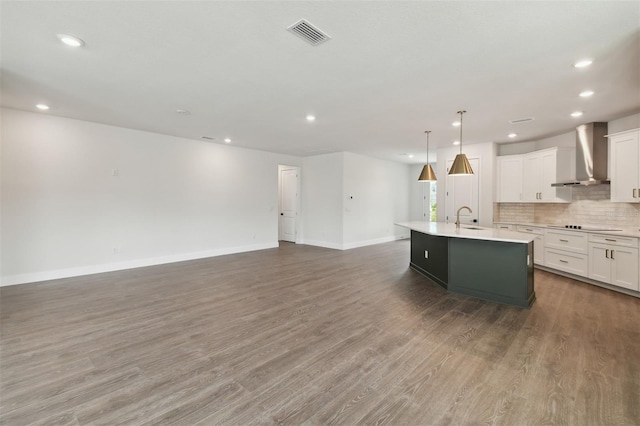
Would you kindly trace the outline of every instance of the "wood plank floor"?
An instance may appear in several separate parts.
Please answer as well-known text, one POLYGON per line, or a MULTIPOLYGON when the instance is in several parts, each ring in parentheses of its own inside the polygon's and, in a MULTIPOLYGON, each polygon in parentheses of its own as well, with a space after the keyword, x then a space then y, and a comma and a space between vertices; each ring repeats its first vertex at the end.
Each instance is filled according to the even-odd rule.
POLYGON ((544 425, 640 425, 640 299, 536 270, 537 301, 529 311, 450 294, 410 269, 408 240, 343 251, 283 243, 280 248, 139 269, 1 288, 0 422, 5 425, 42 424, 222 425, 279 424, 544 425))

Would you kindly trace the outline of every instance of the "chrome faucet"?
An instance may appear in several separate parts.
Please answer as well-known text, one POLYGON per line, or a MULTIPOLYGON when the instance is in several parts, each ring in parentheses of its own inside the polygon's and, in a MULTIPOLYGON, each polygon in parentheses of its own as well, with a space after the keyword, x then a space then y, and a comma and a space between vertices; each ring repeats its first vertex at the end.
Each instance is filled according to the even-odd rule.
POLYGON ((459 218, 461 210, 466 209, 470 212, 468 213, 472 213, 472 211, 470 207, 466 206, 461 206, 457 211, 456 215, 456 219, 455 223, 456 229, 460 229, 460 218, 459 218))

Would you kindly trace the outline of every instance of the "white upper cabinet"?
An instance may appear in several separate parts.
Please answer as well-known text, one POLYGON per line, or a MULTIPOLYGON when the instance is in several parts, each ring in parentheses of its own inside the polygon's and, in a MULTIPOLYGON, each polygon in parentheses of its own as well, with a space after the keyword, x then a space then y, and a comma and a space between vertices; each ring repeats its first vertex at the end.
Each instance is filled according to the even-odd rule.
POLYGON ((640 202, 640 129, 636 129, 609 135, 610 160, 609 175, 611 182, 611 202, 621 202, 636 203, 640 202))
POLYGON ((550 185, 561 181, 567 181, 574 178, 575 170, 575 157, 573 148, 553 148, 524 154, 523 159, 523 201, 529 202, 548 203, 571 203, 571 189, 562 187, 557 188, 550 185))
POLYGON ((496 202, 522 202, 523 180, 523 155, 509 155, 497 157, 497 181, 496 202))
POLYGON ((570 203, 572 199, 571 187, 551 187, 553 183, 575 179, 575 148, 561 147, 556 147, 519 155, 497 156, 497 177, 496 202, 566 203, 570 203))

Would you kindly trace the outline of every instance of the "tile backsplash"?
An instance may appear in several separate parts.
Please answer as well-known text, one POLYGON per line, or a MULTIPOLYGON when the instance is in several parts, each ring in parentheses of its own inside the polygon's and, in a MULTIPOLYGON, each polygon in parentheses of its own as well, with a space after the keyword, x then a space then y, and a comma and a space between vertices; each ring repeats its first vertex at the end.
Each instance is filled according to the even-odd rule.
POLYGON ((551 224, 570 224, 608 226, 615 226, 625 228, 640 228, 640 204, 622 203, 611 203, 610 198, 610 185, 596 185, 592 186, 582 186, 572 188, 572 203, 494 203, 494 222, 513 222, 551 224))

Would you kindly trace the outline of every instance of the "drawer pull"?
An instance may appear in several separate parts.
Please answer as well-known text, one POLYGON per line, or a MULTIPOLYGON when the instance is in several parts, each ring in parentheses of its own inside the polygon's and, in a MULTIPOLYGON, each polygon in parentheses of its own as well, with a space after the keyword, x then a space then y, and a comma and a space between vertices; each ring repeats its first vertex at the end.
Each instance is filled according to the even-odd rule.
POLYGON ((560 239, 559 241, 564 242, 569 242, 569 241, 564 239, 560 239))
POLYGON ((605 242, 606 241, 616 242, 618 240, 614 239, 605 238, 605 242))
POLYGON ((559 262, 565 263, 569 263, 569 262, 565 260, 559 259, 559 262))
POLYGON ((534 230, 527 228, 524 229, 527 231, 531 232, 534 230))

